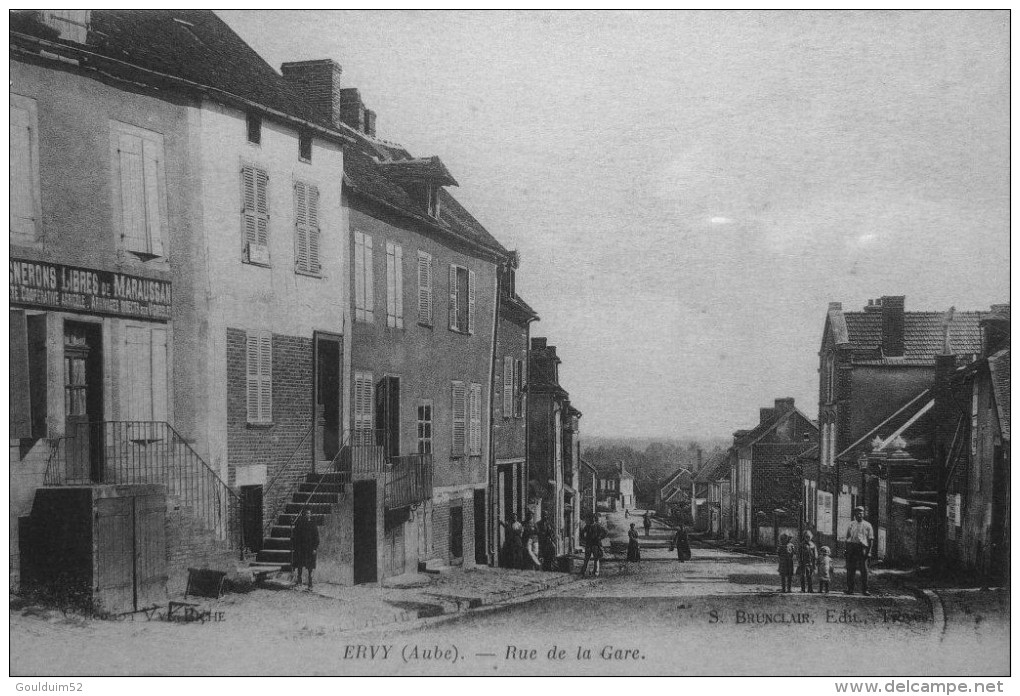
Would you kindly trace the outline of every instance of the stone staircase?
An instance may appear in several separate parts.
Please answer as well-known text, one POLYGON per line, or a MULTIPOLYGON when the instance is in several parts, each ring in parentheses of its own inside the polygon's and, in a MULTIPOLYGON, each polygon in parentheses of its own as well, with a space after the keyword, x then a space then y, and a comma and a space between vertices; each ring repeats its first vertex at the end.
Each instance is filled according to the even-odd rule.
POLYGON ((321 474, 308 474, 279 515, 270 529, 269 536, 264 538, 263 545, 251 567, 255 572, 291 571, 291 536, 297 519, 306 506, 310 509, 312 521, 319 526, 323 526, 325 517, 334 512, 335 506, 346 493, 344 488, 349 482, 349 475, 342 473, 333 472, 321 474))

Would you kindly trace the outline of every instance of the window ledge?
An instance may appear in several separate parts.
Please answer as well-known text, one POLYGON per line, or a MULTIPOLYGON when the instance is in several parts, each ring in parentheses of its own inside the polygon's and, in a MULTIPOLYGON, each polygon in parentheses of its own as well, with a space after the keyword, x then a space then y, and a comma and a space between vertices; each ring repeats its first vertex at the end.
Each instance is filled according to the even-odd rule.
POLYGON ((417 323, 419 327, 425 328, 431 330, 429 331, 434 330, 434 326, 432 323, 419 320, 417 323))
POLYGON ((247 260, 242 258, 242 263, 246 265, 258 267, 267 269, 272 268, 271 263, 260 263, 255 261, 247 260))
POLYGON ((324 275, 320 272, 316 272, 295 268, 295 274, 307 277, 318 279, 323 279, 324 275))
POLYGON ((245 426, 249 429, 263 430, 271 428, 275 425, 272 421, 266 422, 256 422, 248 421, 245 426))

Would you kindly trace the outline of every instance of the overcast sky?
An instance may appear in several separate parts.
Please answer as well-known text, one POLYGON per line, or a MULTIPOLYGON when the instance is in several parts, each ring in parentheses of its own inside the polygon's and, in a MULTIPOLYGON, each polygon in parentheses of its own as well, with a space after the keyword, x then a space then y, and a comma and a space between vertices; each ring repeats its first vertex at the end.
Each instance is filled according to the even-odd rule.
POLYGON ((528 13, 316 12, 270 13, 232 11, 219 14, 275 68, 287 60, 334 58, 378 117, 378 136, 401 143, 418 155, 439 155, 462 186, 450 190, 504 245, 522 253, 518 290, 541 316, 531 335, 548 337, 562 358, 561 381, 583 414, 582 436, 722 436, 755 424, 759 407, 790 395, 809 416, 817 416, 817 356, 828 301, 858 310, 870 298, 902 293, 909 310, 981 309, 1009 298, 1008 13, 528 13))

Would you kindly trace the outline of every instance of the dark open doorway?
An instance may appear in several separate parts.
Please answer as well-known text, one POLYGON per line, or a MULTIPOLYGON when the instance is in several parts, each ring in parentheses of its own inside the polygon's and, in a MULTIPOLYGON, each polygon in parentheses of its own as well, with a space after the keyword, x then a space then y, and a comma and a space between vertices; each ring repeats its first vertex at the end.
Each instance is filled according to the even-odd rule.
POLYGON ((377 499, 376 482, 372 480, 355 482, 353 488, 354 499, 353 504, 353 571, 355 584, 376 582, 378 578, 377 565, 377 532, 376 513, 377 499))
POLYGON ((476 564, 486 565, 488 562, 486 526, 486 493, 484 489, 476 489, 474 492, 474 512, 475 560, 476 564))
POLYGON ((315 355, 314 359, 315 377, 315 450, 314 455, 317 462, 328 463, 333 461, 341 447, 342 399, 342 337, 317 332, 315 336, 315 355))

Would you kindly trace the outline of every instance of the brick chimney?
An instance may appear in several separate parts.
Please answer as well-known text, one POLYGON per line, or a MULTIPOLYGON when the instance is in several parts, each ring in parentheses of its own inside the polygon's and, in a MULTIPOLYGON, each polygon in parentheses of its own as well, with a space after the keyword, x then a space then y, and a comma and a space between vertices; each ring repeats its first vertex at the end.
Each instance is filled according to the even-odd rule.
POLYGON ((790 412, 795 409, 794 403, 795 401, 793 397, 787 397, 783 398, 779 398, 774 400, 774 410, 776 414, 790 412))
POLYGON ((544 350, 547 346, 547 338, 543 337, 533 337, 531 340, 531 350, 534 351, 544 350))
POLYGON ((882 332, 882 349, 884 357, 900 357, 904 355, 904 318, 905 296, 883 296, 881 300, 882 332))
POLYGON ((365 108, 357 89, 341 87, 342 67, 331 59, 316 60, 282 63, 281 70, 283 76, 313 110, 336 127, 343 123, 358 131, 371 136, 375 135, 376 116, 374 112, 365 108))
POLYGON ((991 355, 1010 346, 1010 304, 997 304, 991 306, 991 312, 982 318, 981 322, 983 351, 986 356, 991 355))
POLYGON ((772 418, 775 412, 775 408, 765 407, 760 408, 760 413, 759 424, 764 423, 772 418))

